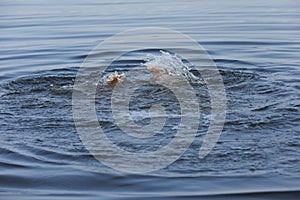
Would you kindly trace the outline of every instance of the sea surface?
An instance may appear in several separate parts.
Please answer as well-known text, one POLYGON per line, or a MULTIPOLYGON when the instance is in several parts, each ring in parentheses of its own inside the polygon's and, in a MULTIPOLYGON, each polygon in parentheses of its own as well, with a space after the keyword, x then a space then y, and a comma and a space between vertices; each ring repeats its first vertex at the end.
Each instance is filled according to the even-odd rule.
MULTIPOLYGON (((300 2, 291 0, 240 1, 236 0, 220 1, 215 0, 205 1, 188 0, 144 1, 131 0, 103 1, 76 1, 2 0, 0 6, 0 199, 185 199, 297 199, 300 195, 300 25, 300 2), (212 151, 204 158, 199 158, 199 150, 208 129, 212 113, 209 93, 202 76, 191 69, 188 73, 199 81, 188 80, 196 92, 200 111, 199 116, 200 122, 196 137, 186 151, 175 161, 159 170, 146 173, 127 173, 110 168, 99 160, 88 150, 76 128, 73 115, 72 95, 79 69, 95 47, 108 38, 125 30, 144 27, 156 27, 174 30, 189 36, 206 50, 215 64, 222 78, 226 94, 226 117, 222 133, 212 151)), ((117 125, 111 110, 113 87, 105 86, 105 76, 116 72, 127 74, 134 69, 146 68, 147 63, 171 63, 179 72, 186 63, 179 61, 177 56, 160 48, 148 48, 146 44, 144 49, 129 52, 116 59, 99 78, 95 99, 95 111, 98 121, 107 137, 125 151, 134 152, 141 154, 157 150, 172 141, 180 122, 180 103, 172 91, 155 83, 138 88, 129 102, 134 123, 144 126, 150 124, 149 111, 153 103, 162 104, 169 116, 162 130, 151 138, 136 138, 124 134, 117 125)), ((132 45, 124 41, 111 51, 106 51, 97 57, 114 55, 132 45)), ((169 41, 177 48, 186 45, 172 39, 171 34, 169 41)), ((161 161, 153 159, 148 162, 150 167, 161 161)), ((148 75, 136 73, 136 77, 145 77, 148 75)), ((137 37, 138 43, 143 44, 143 38, 137 37)), ((119 163, 131 162, 120 158, 119 163)), ((185 52, 194 52, 186 46, 185 52)), ((158 120, 162 117, 159 113, 155 113, 158 120)), ((177 85, 179 93, 181 87, 177 85)))

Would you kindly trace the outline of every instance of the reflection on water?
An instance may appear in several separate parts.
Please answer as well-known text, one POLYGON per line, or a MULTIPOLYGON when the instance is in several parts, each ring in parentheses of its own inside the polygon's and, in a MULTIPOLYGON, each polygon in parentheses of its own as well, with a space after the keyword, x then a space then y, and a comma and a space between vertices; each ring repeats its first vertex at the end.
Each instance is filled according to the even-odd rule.
MULTIPOLYGON (((218 2, 211 1, 207 2, 188 1, 142 2, 129 1, 114 2, 102 1, 97 3, 88 1, 84 3, 62 1, 58 3, 32 1, 20 2, 5 1, 1 3, 0 70, 0 144, 0 197, 7 198, 34 199, 93 198, 105 197, 111 199, 122 197, 157 197, 169 199, 190 197, 210 199, 226 199, 241 198, 292 199, 299 195, 299 149, 300 143, 299 120, 299 46, 299 5, 293 1, 287 2, 273 1, 241 3, 236 1, 218 2), (78 67, 92 48, 100 41, 113 34, 129 28, 154 25, 168 27, 187 33, 206 48, 219 68, 225 85, 228 104, 226 120, 223 132, 213 151, 203 159, 198 159, 198 153, 209 124, 210 114, 209 94, 203 81, 191 83, 198 92, 197 97, 200 103, 200 126, 196 138, 190 147, 176 162, 161 170, 145 175, 132 175, 119 173, 98 162, 84 147, 75 129, 72 113, 72 91, 78 67)), ((130 103, 133 120, 140 125, 150 124, 149 109, 153 103, 160 102, 164 104, 167 114, 172 116, 166 119, 167 125, 162 132, 145 141, 120 133, 109 110, 112 88, 100 86, 96 98, 96 109, 98 120, 109 138, 124 149, 145 152, 155 150, 168 143, 172 138, 172 131, 178 124, 179 105, 171 91, 154 84, 141 87, 135 92, 130 103)), ((147 55, 156 54, 151 49, 141 52, 135 52, 115 61, 107 73, 117 71, 126 75, 126 71, 147 61, 147 55)), ((202 80, 200 75, 188 68, 188 76, 202 80)))

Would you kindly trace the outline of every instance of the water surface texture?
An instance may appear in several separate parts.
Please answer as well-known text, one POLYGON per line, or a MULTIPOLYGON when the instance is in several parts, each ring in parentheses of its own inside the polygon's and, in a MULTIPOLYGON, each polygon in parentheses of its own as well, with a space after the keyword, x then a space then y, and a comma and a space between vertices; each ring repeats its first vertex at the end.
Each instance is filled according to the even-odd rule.
MULTIPOLYGON (((0 184, 0 199, 136 199, 157 197, 161 199, 253 199, 297 199, 300 195, 300 117, 299 113, 300 101, 300 3, 296 1, 219 1, 215 0, 205 1, 190 0, 186 1, 75 1, 4 1, 0 1, 0 184), (76 75, 81 64, 92 49, 108 37, 130 28, 147 27, 151 26, 170 28, 188 35, 205 48, 216 64, 223 78, 227 100, 227 113, 223 132, 212 152, 202 160, 197 156, 204 136, 207 130, 210 113, 210 100, 204 83, 191 83, 197 89, 200 109, 200 124, 198 134, 189 149, 175 162, 165 168, 149 174, 129 174, 118 172, 105 166, 91 155, 82 143, 74 125, 72 110, 72 90, 76 75)), ((168 124, 156 137, 145 142, 141 139, 134 140, 121 132, 115 125, 111 112, 106 109, 110 107, 111 89, 100 84, 96 96, 96 111, 99 121, 108 137, 127 151, 146 152, 156 150, 172 140, 174 130, 180 121, 177 117, 167 119, 168 124)), ((132 112, 136 124, 145 125, 149 124, 148 110, 154 101, 163 103, 168 114, 178 115, 179 105, 172 91, 154 84, 139 88, 131 100, 132 112)), ((145 49, 141 51, 124 55, 125 59, 115 60, 106 73, 112 73, 116 70, 125 73, 132 68, 147 62, 147 54, 159 55, 160 49, 145 49)), ((200 80, 200 74, 193 74, 200 80)))

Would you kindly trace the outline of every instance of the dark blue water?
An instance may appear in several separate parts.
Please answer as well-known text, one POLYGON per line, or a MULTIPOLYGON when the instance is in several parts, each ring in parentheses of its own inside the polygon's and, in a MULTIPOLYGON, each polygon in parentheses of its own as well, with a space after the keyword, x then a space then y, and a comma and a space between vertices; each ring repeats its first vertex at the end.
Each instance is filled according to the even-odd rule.
MULTIPOLYGON (((83 1, 0 1, 0 8, 0 180, 0 199, 134 199, 158 197, 162 199, 262 199, 297 199, 300 193, 300 128, 299 124, 300 90, 300 25, 300 3, 296 1, 258 1, 244 2, 231 0, 224 2, 212 0, 203 2, 193 1, 176 1, 83 1), (216 64, 223 78, 227 100, 227 114, 223 131, 216 145, 209 155, 202 160, 197 157, 207 126, 206 120, 209 115, 209 97, 203 85, 194 85, 201 91, 198 95, 201 102, 202 120, 198 135, 190 147, 177 161, 166 167, 153 173, 137 175, 118 172, 104 165, 93 157, 83 144, 75 128, 72 111, 72 90, 76 75, 81 64, 92 49, 108 37, 128 29, 147 26, 164 27, 174 29, 190 36, 206 49, 216 64)), ((107 103, 99 100, 97 109, 98 117, 108 135, 112 133, 119 133, 112 125, 114 120, 100 108, 107 103)), ((125 71, 142 62, 141 55, 131 54, 125 59, 115 63, 125 71)), ((151 150, 158 147, 151 143, 132 146, 123 136, 120 140, 112 134, 110 138, 136 151, 151 150)), ((131 102, 139 108, 147 107, 150 100, 139 101, 138 96, 131 102)), ((99 88, 103 95, 110 94, 109 88, 99 88)), ((158 92, 156 98, 162 101, 167 96, 158 92)), ((173 103, 168 105, 171 110, 179 106, 173 103)), ((169 139, 160 139, 161 145, 169 139)))

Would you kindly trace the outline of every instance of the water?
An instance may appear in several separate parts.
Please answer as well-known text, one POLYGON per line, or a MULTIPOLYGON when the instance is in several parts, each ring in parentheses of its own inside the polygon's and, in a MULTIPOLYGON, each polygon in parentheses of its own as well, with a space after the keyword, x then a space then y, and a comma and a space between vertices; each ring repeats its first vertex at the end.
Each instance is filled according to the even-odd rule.
MULTIPOLYGON (((226 2, 214 1, 199 2, 190 0, 184 2, 174 1, 122 1, 118 2, 68 1, 51 2, 29 1, 1 1, 0 6, 0 25, 1 29, 0 42, 0 94, 1 98, 0 111, 0 153, 0 199, 120 199, 149 198, 173 199, 198 198, 211 199, 296 199, 300 192, 299 183, 300 170, 299 166, 300 140, 299 114, 300 40, 299 14, 300 4, 296 1, 259 1, 243 2, 231 0, 226 2), (107 167, 95 159, 82 143, 75 129, 72 112, 72 90, 78 68, 92 49, 100 42, 113 35, 129 28, 145 27, 144 26, 164 27, 174 29, 190 36, 202 45, 209 53, 219 69, 225 84, 227 103, 226 121, 222 134, 212 152, 203 159, 198 159, 198 153, 207 128, 210 111, 209 97, 205 85, 195 82, 193 87, 199 89, 200 113, 201 122, 198 135, 188 150, 175 162, 165 168, 149 174, 135 175, 118 172, 107 167)), ((100 96, 111 94, 111 88, 99 86, 99 97, 96 101, 98 118, 110 138, 127 150, 145 152, 159 148, 172 139, 172 134, 166 136, 179 121, 176 117, 170 120, 170 125, 154 140, 146 143, 139 139, 130 142, 129 137, 122 133, 114 126, 111 114, 104 109, 109 107, 109 101, 100 101, 100 96)), ((140 88, 132 100, 132 104, 136 123, 143 125, 148 125, 147 111, 153 101, 167 102, 168 112, 174 115, 178 114, 178 105, 171 92, 155 85, 151 85, 147 88, 140 88), (144 97, 147 92, 153 93, 152 99, 144 97), (137 109, 145 111, 145 115, 138 115, 137 109)), ((128 54, 126 59, 116 61, 114 70, 125 71, 146 61, 147 54, 155 54, 160 51, 154 49, 144 52, 128 54)))

